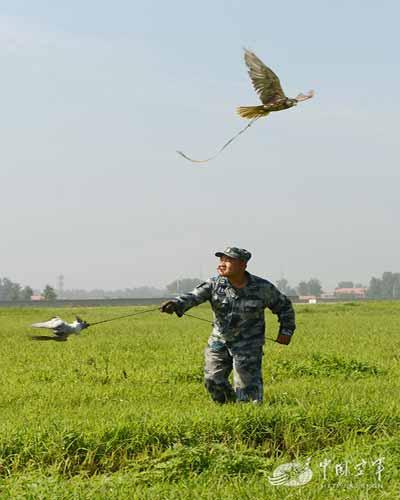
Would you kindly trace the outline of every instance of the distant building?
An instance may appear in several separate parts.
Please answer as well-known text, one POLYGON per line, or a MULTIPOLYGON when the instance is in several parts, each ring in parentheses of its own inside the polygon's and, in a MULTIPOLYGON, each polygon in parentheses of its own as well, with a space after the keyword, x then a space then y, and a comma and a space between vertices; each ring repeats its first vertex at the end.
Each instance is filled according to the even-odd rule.
POLYGON ((310 304, 316 304, 317 302, 317 297, 313 295, 309 295, 305 296, 299 296, 299 300, 302 302, 307 302, 310 304))
POLYGON ((37 301, 44 300, 44 297, 40 295, 32 295, 31 297, 31 301, 37 301))
POLYGON ((362 298, 366 298, 367 288, 361 287, 363 288, 336 288, 335 291, 335 296, 338 297, 345 297, 362 298))

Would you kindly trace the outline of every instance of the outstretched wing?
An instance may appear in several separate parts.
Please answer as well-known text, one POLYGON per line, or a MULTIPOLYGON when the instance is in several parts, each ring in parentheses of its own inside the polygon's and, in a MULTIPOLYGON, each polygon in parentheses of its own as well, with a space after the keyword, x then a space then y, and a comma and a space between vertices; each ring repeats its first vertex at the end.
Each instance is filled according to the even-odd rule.
POLYGON ((54 317, 49 320, 45 322, 35 323, 31 325, 32 327, 39 328, 55 329, 59 328, 66 323, 61 318, 57 317, 54 317))
POLYGON ((280 81, 277 75, 269 68, 253 53, 245 48, 245 62, 248 68, 248 72, 254 87, 264 105, 286 97, 281 87, 280 81))

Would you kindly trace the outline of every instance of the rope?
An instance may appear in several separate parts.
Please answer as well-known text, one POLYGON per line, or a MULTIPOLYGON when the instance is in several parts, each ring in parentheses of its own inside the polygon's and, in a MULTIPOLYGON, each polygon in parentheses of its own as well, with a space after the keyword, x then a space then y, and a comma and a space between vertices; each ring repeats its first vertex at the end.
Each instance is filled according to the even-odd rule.
MULTIPOLYGON (((142 311, 137 312, 121 316, 115 317, 100 321, 92 323, 89 324, 90 327, 96 325, 121 319, 138 315, 152 312, 160 310, 158 306, 157 308, 153 308, 148 310, 142 311)), ((202 321, 206 322, 213 325, 214 323, 213 321, 186 313, 184 313, 185 316, 202 321)), ((273 342, 277 342, 275 340, 268 337, 265 339, 273 342)))
POLYGON ((184 315, 192 318, 207 322, 208 323, 213 325, 215 323, 212 321, 208 320, 204 318, 202 318, 186 313, 184 313, 184 315))
POLYGON ((142 311, 129 314, 121 316, 115 317, 100 321, 92 323, 90 323, 90 326, 98 325, 99 324, 117 320, 137 315, 142 314, 153 312, 160 309, 159 308, 159 307, 148 310, 142 311))
POLYGON ((184 158, 194 163, 205 163, 215 158, 230 144, 240 135, 246 131, 254 122, 260 118, 260 116, 256 116, 258 117, 253 118, 249 123, 234 136, 230 139, 218 150, 216 154, 207 159, 201 160, 196 160, 189 157, 184 153, 181 150, 176 152, 184 158))

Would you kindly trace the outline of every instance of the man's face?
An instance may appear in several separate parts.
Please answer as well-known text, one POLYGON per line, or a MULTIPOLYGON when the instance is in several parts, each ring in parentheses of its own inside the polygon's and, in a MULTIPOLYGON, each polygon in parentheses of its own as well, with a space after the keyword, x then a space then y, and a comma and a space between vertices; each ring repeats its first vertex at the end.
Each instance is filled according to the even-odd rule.
POLYGON ((246 262, 238 259, 222 255, 217 269, 219 275, 227 278, 237 276, 241 274, 245 271, 246 267, 246 262))

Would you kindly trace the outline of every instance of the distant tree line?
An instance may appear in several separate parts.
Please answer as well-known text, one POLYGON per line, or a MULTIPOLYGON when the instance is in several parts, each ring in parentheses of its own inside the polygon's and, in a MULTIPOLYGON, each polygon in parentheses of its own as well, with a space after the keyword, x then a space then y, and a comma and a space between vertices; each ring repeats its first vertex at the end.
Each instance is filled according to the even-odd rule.
MULTIPOLYGON (((17 301, 30 300, 33 294, 41 295, 44 300, 50 301, 59 299, 102 299, 125 298, 161 298, 189 292, 203 281, 198 278, 182 278, 174 280, 163 289, 145 286, 113 290, 96 289, 92 290, 75 289, 56 292, 53 287, 47 284, 42 292, 35 291, 29 286, 24 286, 9 279, 0 277, 0 301, 17 301)), ((368 287, 350 280, 340 281, 337 288, 367 288, 366 297, 374 299, 400 299, 400 273, 384 272, 381 278, 372 277, 368 287)), ((291 287, 286 279, 283 278, 277 281, 277 286, 280 291, 289 297, 302 296, 313 296, 320 297, 323 292, 320 280, 316 278, 311 278, 307 281, 300 281, 296 287, 291 287)))
POLYGON ((301 281, 295 289, 291 287, 286 279, 283 278, 277 281, 277 288, 283 293, 289 297, 302 296, 314 296, 319 297, 323 293, 321 282, 316 278, 312 278, 307 281, 301 281))
POLYGON ((96 289, 90 290, 78 289, 64 290, 59 292, 59 299, 104 299, 127 298, 159 298, 166 297, 168 294, 165 289, 159 289, 154 287, 140 286, 142 287, 111 290, 96 289))
POLYGON ((103 299, 126 298, 158 298, 169 297, 177 294, 189 292, 203 281, 198 278, 187 278, 177 279, 168 284, 164 289, 148 286, 111 290, 98 289, 86 290, 82 289, 60 290, 56 292, 54 288, 47 284, 43 291, 33 290, 30 286, 23 287, 18 283, 13 282, 7 278, 0 279, 0 300, 9 301, 30 300, 33 295, 40 295, 44 300, 51 301, 58 299, 103 299))
MULTIPOLYGON (((320 297, 323 293, 323 289, 320 280, 316 278, 312 278, 307 281, 300 281, 296 287, 292 288, 289 284, 287 280, 283 278, 277 282, 277 286, 280 291, 286 295, 290 297, 301 296, 311 296, 320 297)), ((364 288, 363 284, 357 283, 355 285, 353 281, 347 280, 349 281, 340 281, 337 286, 337 288, 364 288)), ((347 293, 346 297, 350 296, 347 293)))
POLYGON ((169 297, 181 293, 185 293, 192 290, 197 285, 203 281, 198 278, 184 278, 180 279, 177 279, 166 285, 164 289, 153 287, 141 286, 141 287, 112 290, 105 290, 101 289, 87 290, 78 289, 66 290, 59 292, 59 297, 63 299, 103 299, 126 298, 158 298, 169 297))
POLYGON ((7 278, 0 278, 0 300, 8 301, 29 300, 33 294, 32 288, 28 286, 23 287, 18 283, 16 283, 7 278))
POLYGON ((194 289, 198 285, 203 281, 198 278, 184 278, 175 280, 166 286, 167 294, 168 296, 182 293, 186 293, 194 289))
MULTIPOLYGON (((7 301, 22 301, 31 300, 31 298, 35 293, 33 289, 29 286, 23 287, 21 284, 14 282, 8 278, 0 278, 0 300, 7 301)), ((53 288, 50 285, 46 285, 45 289, 41 292, 36 292, 42 296, 44 300, 55 300, 57 297, 57 295, 53 288)))
MULTIPOLYGON (((362 284, 348 280, 339 282, 336 288, 345 288, 349 289, 354 288, 367 288, 366 297, 373 299, 400 299, 400 273, 384 272, 381 278, 372 277, 368 287, 366 287, 362 284)), ((301 281, 297 287, 292 288, 286 279, 282 279, 277 282, 278 289, 288 296, 314 296, 319 297, 323 292, 321 282, 316 278, 312 278, 307 281, 301 281)))
POLYGON ((367 295, 369 298, 382 299, 400 299, 400 273, 384 272, 381 278, 372 277, 367 291, 367 295))
POLYGON ((43 300, 49 301, 53 301, 57 299, 58 298, 57 294, 54 289, 54 288, 47 284, 41 295, 43 298, 43 300))

